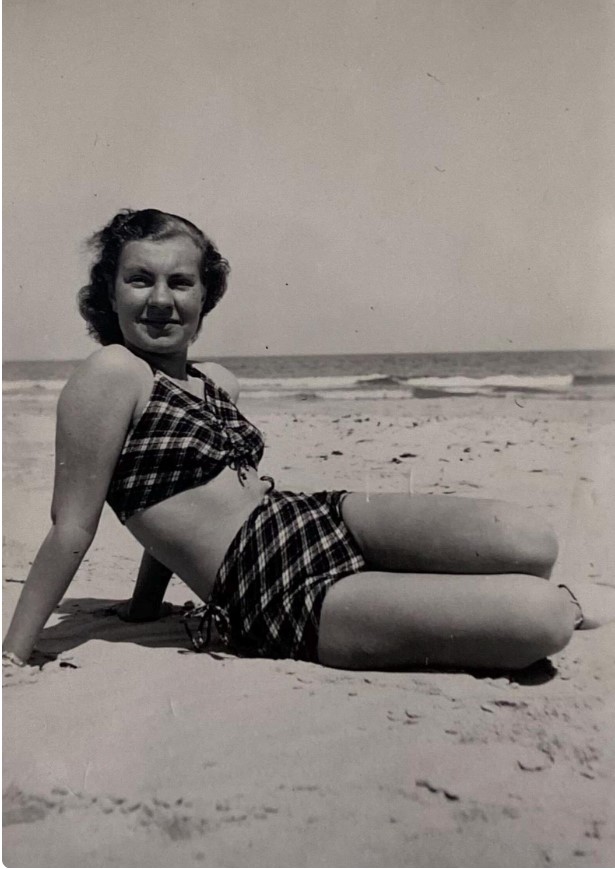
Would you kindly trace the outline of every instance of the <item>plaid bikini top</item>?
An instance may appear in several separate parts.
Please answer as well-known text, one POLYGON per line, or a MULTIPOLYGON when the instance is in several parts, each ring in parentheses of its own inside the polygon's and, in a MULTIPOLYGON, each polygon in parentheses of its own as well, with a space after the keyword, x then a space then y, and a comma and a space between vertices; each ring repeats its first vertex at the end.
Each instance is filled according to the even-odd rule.
POLYGON ((200 486, 214 478, 226 467, 236 470, 243 486, 247 468, 256 468, 263 455, 264 444, 261 432, 242 415, 228 394, 190 364, 187 373, 203 380, 204 398, 199 398, 184 390, 158 370, 154 370, 154 384, 148 401, 141 415, 127 436, 115 468, 107 494, 107 501, 123 524, 134 514, 183 491, 200 486))

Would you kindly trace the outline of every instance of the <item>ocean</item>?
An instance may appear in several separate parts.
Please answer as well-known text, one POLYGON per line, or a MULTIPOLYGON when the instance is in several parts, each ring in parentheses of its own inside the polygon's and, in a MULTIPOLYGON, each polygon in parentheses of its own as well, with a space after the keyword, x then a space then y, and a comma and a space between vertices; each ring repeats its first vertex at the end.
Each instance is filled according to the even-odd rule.
MULTIPOLYGON (((272 356, 231 356, 211 359, 226 365, 239 379, 243 394, 254 399, 280 397, 305 398, 376 399, 425 398, 479 395, 496 399, 512 394, 548 395, 553 398, 582 400, 615 399, 615 350, 430 353, 272 356)), ((6 394, 58 391, 78 362, 74 360, 56 361, 7 361, 3 367, 3 390, 6 394)))

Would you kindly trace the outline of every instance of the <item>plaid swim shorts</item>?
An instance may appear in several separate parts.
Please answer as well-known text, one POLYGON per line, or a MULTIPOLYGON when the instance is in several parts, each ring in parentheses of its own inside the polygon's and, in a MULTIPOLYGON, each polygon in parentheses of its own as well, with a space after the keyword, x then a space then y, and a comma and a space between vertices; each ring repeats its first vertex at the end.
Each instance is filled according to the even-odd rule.
POLYGON ((252 513, 234 538, 219 569, 210 599, 206 604, 186 614, 185 623, 194 646, 199 651, 209 643, 212 620, 223 642, 235 651, 244 655, 317 660, 318 631, 321 609, 327 590, 340 579, 365 569, 365 562, 358 545, 343 522, 341 504, 347 492, 341 491, 298 494, 273 490, 252 513), (188 620, 201 618, 195 633, 188 627, 188 620))

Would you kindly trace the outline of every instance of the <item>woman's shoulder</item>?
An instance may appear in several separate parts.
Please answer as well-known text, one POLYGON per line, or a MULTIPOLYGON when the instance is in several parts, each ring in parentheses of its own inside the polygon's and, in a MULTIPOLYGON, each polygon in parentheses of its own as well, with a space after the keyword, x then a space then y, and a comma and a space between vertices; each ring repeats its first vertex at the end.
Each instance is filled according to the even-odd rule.
POLYGON ((79 363, 73 372, 70 379, 74 377, 90 376, 107 376, 112 375, 125 378, 138 377, 144 373, 151 372, 151 367, 121 344, 111 344, 99 348, 79 363))
POLYGON ((228 369, 218 363, 210 362, 203 362, 198 364, 192 363, 192 367, 209 378, 217 386, 225 391, 231 398, 235 403, 239 395, 239 384, 235 375, 228 369))
POLYGON ((121 404, 126 405, 136 402, 145 382, 152 377, 149 366, 120 344, 112 344, 98 349, 79 364, 72 373, 61 394, 60 403, 64 404, 76 402, 80 404, 115 402, 121 395, 121 404))
POLYGON ((109 346, 98 350, 78 365, 67 382, 60 396, 57 409, 56 436, 57 489, 53 499, 57 508, 77 495, 100 506, 127 434, 134 419, 141 389, 138 362, 123 347, 109 346))

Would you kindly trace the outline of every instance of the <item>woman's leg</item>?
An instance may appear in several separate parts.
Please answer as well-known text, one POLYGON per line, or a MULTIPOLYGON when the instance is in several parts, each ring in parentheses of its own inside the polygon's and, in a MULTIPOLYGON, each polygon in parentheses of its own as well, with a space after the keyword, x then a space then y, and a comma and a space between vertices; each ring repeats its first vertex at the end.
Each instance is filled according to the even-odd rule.
POLYGON ((519 506, 500 501, 432 495, 371 495, 368 499, 363 493, 350 493, 344 500, 342 510, 345 523, 360 547, 370 569, 390 571, 469 574, 521 573, 548 578, 557 555, 557 541, 550 527, 529 511, 519 506))
POLYGON ((571 637, 577 612, 568 593, 535 577, 514 574, 507 576, 505 583, 500 576, 482 575, 405 574, 378 572, 367 572, 343 578, 329 589, 325 597, 320 620, 318 652, 320 662, 328 666, 351 669, 386 669, 419 666, 521 669, 563 648, 571 637))

